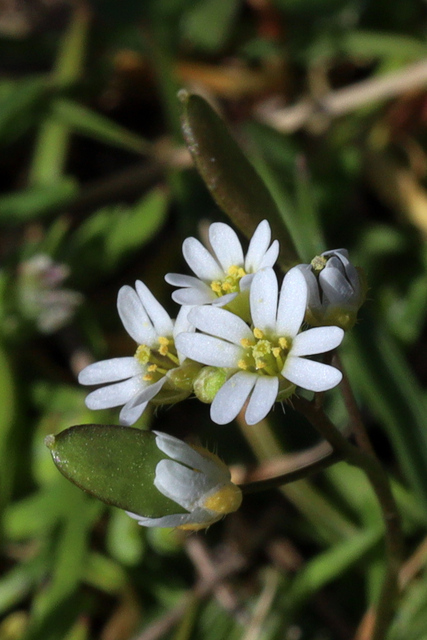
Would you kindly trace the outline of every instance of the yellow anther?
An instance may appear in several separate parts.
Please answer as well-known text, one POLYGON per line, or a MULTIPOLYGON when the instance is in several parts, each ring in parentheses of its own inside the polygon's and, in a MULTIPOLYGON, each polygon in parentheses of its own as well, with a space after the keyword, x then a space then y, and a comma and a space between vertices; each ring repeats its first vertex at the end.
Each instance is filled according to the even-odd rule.
POLYGON ((228 282, 224 282, 222 285, 222 290, 227 293, 228 293, 232 292, 233 286, 232 284, 228 282))
POLYGON ((139 361, 140 364, 146 364, 149 362, 150 358, 151 352, 150 348, 146 345, 139 345, 137 349, 135 354, 135 358, 139 361))
POLYGON ((263 331, 258 328, 254 328, 253 333, 256 339, 262 339, 264 336, 263 331))
POLYGON ((212 281, 210 285, 211 289, 215 292, 213 293, 221 294, 221 283, 218 281, 212 281))
POLYGON ((250 340, 245 338, 240 340, 241 345, 245 348, 249 348, 249 347, 253 346, 250 340))
POLYGON ((153 380, 153 376, 150 374, 148 373, 144 375, 143 378, 144 381, 151 381, 153 380))
POLYGON ((246 361, 242 359, 238 361, 238 366, 239 368, 244 370, 248 369, 248 365, 246 361))
POLYGON ((279 347, 275 347, 272 349, 272 353, 275 358, 277 358, 279 357, 281 352, 281 348, 279 347))
POLYGON ((147 370, 150 372, 154 372, 158 369, 158 365, 154 364, 150 364, 152 365, 149 365, 147 370))
POLYGON ((167 338, 162 336, 158 336, 158 341, 160 345, 159 351, 160 355, 165 356, 168 354, 168 346, 170 342, 171 341, 167 338))
POLYGON ((285 337, 280 337, 278 341, 281 348, 284 349, 289 349, 290 347, 290 341, 285 337))
POLYGON ((257 370, 265 368, 267 366, 265 362, 263 360, 257 359, 255 362, 255 366, 257 370))

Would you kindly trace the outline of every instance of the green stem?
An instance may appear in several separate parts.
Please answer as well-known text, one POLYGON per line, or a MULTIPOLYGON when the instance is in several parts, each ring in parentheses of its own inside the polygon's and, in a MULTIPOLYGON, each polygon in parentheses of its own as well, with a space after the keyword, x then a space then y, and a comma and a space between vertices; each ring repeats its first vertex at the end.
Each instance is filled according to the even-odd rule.
POLYGON ((377 497, 382 513, 385 529, 385 537, 387 568, 377 606, 375 626, 372 640, 384 640, 394 614, 398 596, 398 573, 403 556, 403 537, 401 529, 400 518, 387 475, 377 458, 372 454, 360 449, 347 440, 331 422, 322 409, 302 398, 296 398, 293 402, 295 408, 303 414, 317 430, 347 462, 361 469, 367 476, 377 497))

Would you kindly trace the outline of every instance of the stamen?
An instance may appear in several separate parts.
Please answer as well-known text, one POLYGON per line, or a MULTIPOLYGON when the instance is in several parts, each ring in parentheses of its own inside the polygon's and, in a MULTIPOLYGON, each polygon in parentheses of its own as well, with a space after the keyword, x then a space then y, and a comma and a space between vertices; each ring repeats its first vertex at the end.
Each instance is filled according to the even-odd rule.
POLYGON ((170 342, 171 341, 167 338, 162 336, 158 336, 158 341, 160 345, 159 351, 160 355, 164 356, 168 355, 168 346, 170 342))
POLYGON ((240 340, 241 345, 245 348, 249 348, 249 347, 253 346, 252 342, 248 339, 245 338, 240 340))
POLYGON ((156 364, 153 364, 149 365, 147 370, 150 372, 154 372, 158 369, 158 365, 156 364))
POLYGON ((248 369, 248 365, 246 361, 242 359, 238 361, 238 367, 241 369, 246 370, 248 369))
POLYGON ((278 341, 280 346, 283 350, 289 350, 291 345, 289 339, 285 337, 280 337, 278 341))
POLYGON ((221 294, 221 283, 218 281, 213 281, 210 286, 213 291, 219 295, 221 294))
POLYGON ((153 380, 153 376, 149 373, 148 373, 144 375, 143 378, 144 381, 151 381, 153 380))
POLYGON ((258 328, 254 328, 253 331, 253 333, 256 339, 262 339, 264 336, 263 331, 258 328))

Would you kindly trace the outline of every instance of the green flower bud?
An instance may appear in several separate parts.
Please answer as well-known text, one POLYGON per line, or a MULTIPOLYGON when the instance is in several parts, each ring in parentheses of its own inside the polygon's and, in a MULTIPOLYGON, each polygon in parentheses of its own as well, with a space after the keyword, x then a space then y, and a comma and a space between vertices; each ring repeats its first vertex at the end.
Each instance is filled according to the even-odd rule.
POLYGON ((226 381, 228 374, 226 369, 210 366, 204 366, 194 381, 193 387, 194 392, 198 399, 205 403, 210 404, 219 390, 226 381))

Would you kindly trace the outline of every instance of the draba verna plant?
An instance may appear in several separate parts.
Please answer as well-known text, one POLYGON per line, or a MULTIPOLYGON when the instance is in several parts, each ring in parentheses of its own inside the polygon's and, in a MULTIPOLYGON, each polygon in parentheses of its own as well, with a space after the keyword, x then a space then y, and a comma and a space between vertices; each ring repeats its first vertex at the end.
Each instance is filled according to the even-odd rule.
POLYGON ((372 639, 384 639, 395 609, 402 541, 399 518, 389 481, 370 444, 336 350, 355 323, 367 289, 363 272, 353 265, 346 249, 323 251, 306 264, 301 261, 264 185, 242 157, 234 142, 227 139, 228 153, 224 162, 240 162, 242 169, 236 189, 224 167, 220 173, 221 153, 214 164, 217 142, 228 137, 219 118, 199 97, 180 94, 184 105, 184 134, 195 163, 218 203, 250 240, 246 252, 234 228, 219 221, 210 225, 207 236, 208 247, 192 236, 183 242, 183 257, 194 275, 166 273, 165 281, 176 288, 171 293, 177 307, 174 320, 141 280, 118 291, 117 310, 125 330, 135 342, 133 353, 90 364, 79 373, 80 384, 97 387, 86 396, 87 408, 97 410, 120 407, 119 425, 79 425, 45 439, 57 466, 66 477, 105 502, 122 508, 141 525, 148 527, 175 527, 189 531, 204 528, 239 508, 244 494, 285 484, 343 460, 363 470, 372 486, 383 514, 386 544, 386 573, 377 601, 372 639), (323 456, 287 474, 239 485, 223 460, 203 447, 188 444, 168 434, 136 428, 148 405, 173 405, 194 396, 210 406, 211 421, 221 426, 236 421, 259 429, 278 405, 275 418, 287 426, 286 404, 302 414, 330 445, 323 456), (323 408, 323 394, 341 384, 353 428, 350 439, 332 423, 323 408), (199 119, 204 117, 210 126, 198 127, 199 119))

